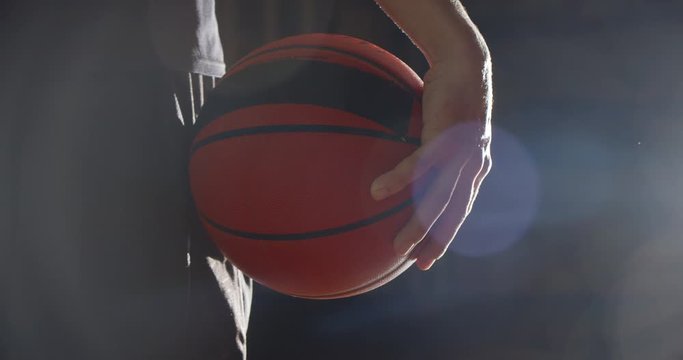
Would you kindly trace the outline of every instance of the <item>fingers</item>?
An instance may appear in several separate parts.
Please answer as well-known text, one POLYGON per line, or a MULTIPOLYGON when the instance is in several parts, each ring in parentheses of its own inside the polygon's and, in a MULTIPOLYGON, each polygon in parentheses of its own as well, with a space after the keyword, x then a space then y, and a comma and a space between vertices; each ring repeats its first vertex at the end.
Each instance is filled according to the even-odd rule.
POLYGON ((423 258, 419 258, 415 263, 417 267, 421 270, 426 271, 430 269, 436 261, 436 259, 426 260, 421 259, 423 258))
POLYGON ((381 200, 399 192, 412 182, 425 174, 430 168, 433 162, 428 160, 433 158, 428 156, 429 148, 428 146, 421 147, 399 163, 395 168, 375 179, 371 186, 371 195, 376 200, 381 200))
POLYGON ((423 130, 423 145, 391 170, 375 179, 371 186, 371 195, 376 200, 381 200, 399 192, 411 183, 420 178, 432 168, 444 167, 453 161, 454 156, 464 149, 485 149, 488 145, 482 145, 482 132, 487 131, 477 122, 468 122, 437 131, 435 135, 427 135, 430 129, 433 133, 434 128, 423 130))
POLYGON ((419 268, 423 270, 428 270, 433 265, 435 261, 442 257, 466 218, 470 211, 472 202, 478 187, 485 175, 481 176, 486 167, 486 160, 482 157, 470 159, 463 167, 449 203, 429 232, 428 242, 425 242, 416 254, 416 263, 419 268))
POLYGON ((394 247, 397 254, 402 255, 406 255, 423 239, 446 208, 452 196, 464 165, 468 161, 466 156, 460 155, 444 168, 433 184, 431 188, 420 202, 415 213, 399 233, 394 241, 394 247))

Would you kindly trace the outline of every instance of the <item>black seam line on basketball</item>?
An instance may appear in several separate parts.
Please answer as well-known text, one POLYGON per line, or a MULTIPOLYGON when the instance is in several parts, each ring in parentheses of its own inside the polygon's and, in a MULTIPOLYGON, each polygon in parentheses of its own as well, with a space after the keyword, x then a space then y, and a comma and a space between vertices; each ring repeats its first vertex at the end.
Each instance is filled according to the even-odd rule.
POLYGON ((201 213, 202 218, 213 227, 222 232, 248 239, 272 241, 284 241, 305 240, 330 236, 337 235, 364 227, 380 221, 398 213, 412 204, 414 200, 410 199, 400 204, 381 213, 355 222, 332 228, 301 233, 270 234, 264 233, 259 233, 243 231, 226 227, 207 217, 205 214, 201 213))
MULTIPOLYGON (((290 58, 283 58, 276 61, 252 65, 223 79, 217 87, 210 92, 197 120, 195 130, 200 128, 217 118, 229 112, 253 106, 275 104, 305 104, 334 109, 357 115, 380 125, 395 134, 406 135, 409 131, 416 97, 394 82, 355 68, 327 62, 290 58)), ((295 108, 287 111, 297 111, 295 108)))
POLYGON ((316 45, 288 45, 264 50, 244 58, 232 66, 231 68, 235 68, 243 64, 248 61, 264 54, 278 52, 278 51, 298 49, 321 49, 349 56, 362 61, 375 67, 375 69, 387 75, 401 86, 404 90, 412 92, 412 88, 405 81, 394 74, 383 69, 383 67, 378 63, 365 57, 349 51, 338 49, 333 47, 316 45))
POLYGON ((192 146, 191 153, 193 153, 199 149, 214 142, 242 136, 281 133, 328 133, 370 137, 379 138, 385 140, 420 146, 420 139, 412 137, 407 137, 388 133, 381 131, 361 128, 330 125, 293 124, 291 125, 275 125, 261 126, 232 130, 212 135, 196 143, 192 146))

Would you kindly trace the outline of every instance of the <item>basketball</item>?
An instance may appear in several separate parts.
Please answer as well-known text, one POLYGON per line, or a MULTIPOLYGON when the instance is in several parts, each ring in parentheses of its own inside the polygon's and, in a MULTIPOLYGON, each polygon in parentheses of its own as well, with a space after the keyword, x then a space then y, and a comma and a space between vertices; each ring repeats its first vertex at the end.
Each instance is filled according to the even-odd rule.
POLYGON ((306 34, 278 40, 253 51, 232 66, 208 97, 197 121, 198 129, 192 145, 189 167, 191 191, 202 226, 227 259, 260 284, 282 293, 302 298, 325 299, 353 296, 376 288, 394 279, 412 265, 413 260, 394 254, 393 239, 413 213, 412 190, 407 189, 384 200, 376 201, 370 195, 371 184, 376 177, 390 170, 419 147, 422 80, 404 63, 392 54, 369 42, 348 36, 327 34, 306 34))

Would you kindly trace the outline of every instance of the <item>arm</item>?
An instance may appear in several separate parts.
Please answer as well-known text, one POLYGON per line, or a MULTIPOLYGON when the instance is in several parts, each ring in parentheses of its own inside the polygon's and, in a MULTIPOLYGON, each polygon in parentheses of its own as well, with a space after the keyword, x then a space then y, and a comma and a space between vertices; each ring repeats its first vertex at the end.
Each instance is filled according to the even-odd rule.
POLYGON ((467 62, 472 66, 489 60, 489 54, 485 41, 468 16, 460 1, 442 0, 375 0, 384 12, 405 32, 424 54, 430 64, 453 60, 460 62, 467 62))
POLYGON ((424 54, 431 66, 424 78, 422 146, 392 170, 376 179, 371 188, 372 197, 379 200, 395 194, 412 183, 417 182, 428 172, 436 173, 436 178, 431 184, 426 194, 417 205, 415 214, 398 234, 394 242, 397 254, 411 254, 420 269, 427 270, 443 255, 471 210, 481 183, 490 170, 491 164, 490 148, 491 126, 490 122, 492 97, 491 66, 489 51, 483 38, 458 0, 375 0, 380 6, 411 39, 424 54))

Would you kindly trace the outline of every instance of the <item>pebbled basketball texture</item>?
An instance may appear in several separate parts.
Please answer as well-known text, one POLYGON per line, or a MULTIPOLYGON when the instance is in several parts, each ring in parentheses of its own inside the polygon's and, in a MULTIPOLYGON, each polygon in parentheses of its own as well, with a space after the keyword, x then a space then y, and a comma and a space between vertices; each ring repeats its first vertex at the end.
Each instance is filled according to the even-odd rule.
POLYGON ((413 212, 410 188, 383 201, 372 200, 369 187, 376 177, 391 169, 419 147, 422 81, 406 64, 388 52, 366 41, 342 35, 308 34, 282 39, 256 49, 234 65, 209 95, 197 122, 199 129, 192 145, 189 168, 191 191, 202 222, 208 234, 228 259, 254 280, 274 290, 297 297, 324 299, 352 296, 377 288, 399 275, 412 264, 413 260, 395 255, 392 240, 413 212))

